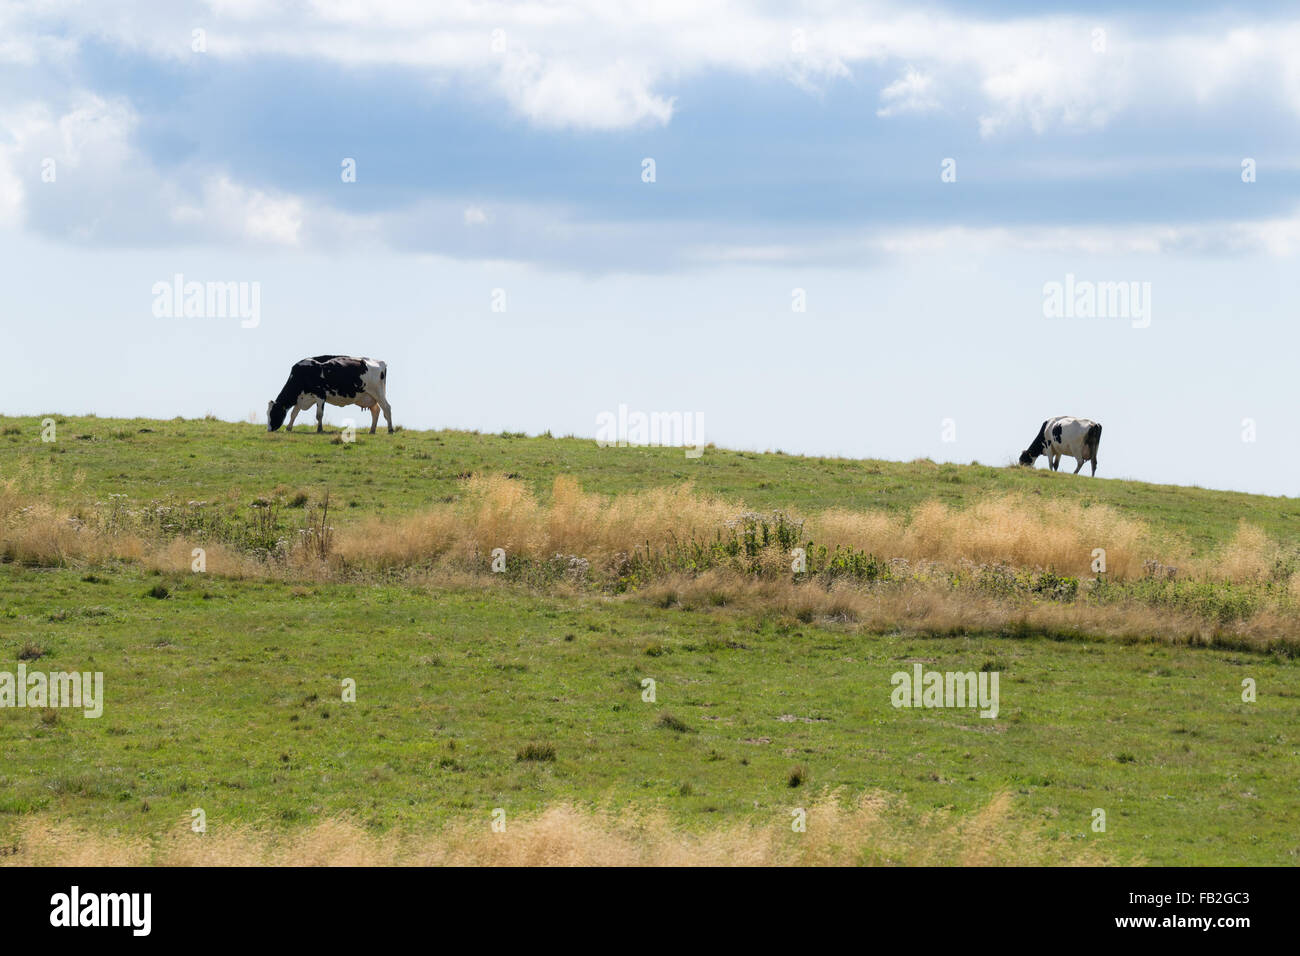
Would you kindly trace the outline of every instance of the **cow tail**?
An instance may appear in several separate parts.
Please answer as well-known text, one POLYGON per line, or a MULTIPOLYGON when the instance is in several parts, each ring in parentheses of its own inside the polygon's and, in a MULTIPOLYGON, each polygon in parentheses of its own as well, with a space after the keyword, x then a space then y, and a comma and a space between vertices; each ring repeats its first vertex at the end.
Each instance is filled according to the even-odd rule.
POLYGON ((1088 430, 1086 438, 1086 443, 1091 453, 1090 457, 1095 458, 1098 452, 1102 431, 1102 425, 1094 423, 1088 430))

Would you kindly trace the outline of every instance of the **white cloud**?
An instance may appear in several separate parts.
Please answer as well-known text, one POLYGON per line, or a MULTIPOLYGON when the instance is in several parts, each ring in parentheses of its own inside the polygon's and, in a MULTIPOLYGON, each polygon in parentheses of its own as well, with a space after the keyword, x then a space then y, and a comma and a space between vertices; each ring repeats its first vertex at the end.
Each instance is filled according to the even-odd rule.
POLYGON ((0 223, 15 224, 25 219, 33 200, 42 195, 35 190, 44 190, 44 198, 57 200, 88 180, 100 181, 105 168, 120 168, 129 154, 128 140, 138 120, 128 103, 120 99, 106 99, 86 90, 74 92, 64 112, 59 113, 43 102, 25 102, 0 111, 0 223), (49 180, 42 178, 46 162, 52 163, 49 180))
POLYGON ((298 245, 304 229, 304 203, 300 198, 247 187, 220 173, 182 169, 168 173, 158 170, 132 141, 140 120, 134 109, 123 99, 108 99, 86 91, 74 91, 59 109, 39 102, 23 103, 0 114, 0 225, 25 225, 39 233, 61 236, 80 242, 162 242, 219 238, 282 245, 298 245), (53 162, 52 182, 41 178, 46 162, 53 162))
POLYGON ((549 61, 535 54, 509 55, 502 70, 500 84, 507 98, 517 111, 539 126, 606 129, 645 124, 668 124, 673 112, 673 100, 650 92, 650 84, 644 71, 621 62, 594 69, 569 63, 549 61))
POLYGON ((248 188, 232 182, 227 176, 221 175, 209 180, 204 187, 205 208, 202 218, 212 220, 224 232, 256 242, 293 246, 298 244, 303 226, 303 201, 295 196, 274 196, 260 190, 248 188))
POLYGON ((685 77, 708 70, 782 75, 806 88, 851 79, 864 64, 897 71, 879 95, 880 118, 962 107, 986 136, 1102 127, 1120 113, 1179 103, 1197 108, 1271 96, 1300 114, 1300 59, 1288 56, 1300 43, 1300 25, 1285 23, 1224 30, 1204 22, 1194 31, 1162 35, 1108 24, 1105 53, 1092 51, 1092 21, 1053 15, 999 22, 827 0, 814 16, 792 19, 736 2, 671 2, 649 5, 604 2, 485 4, 316 0, 310 4, 210 1, 202 17, 161 2, 119 8, 54 1, 38 6, 13 4, 0 14, 0 60, 31 65, 50 81, 44 98, 0 92, 0 224, 26 222, 35 232, 87 242, 232 241, 305 248, 365 240, 471 258, 496 258, 642 270, 715 262, 774 262, 885 255, 963 244, 1134 251, 1208 249, 1292 255, 1299 246, 1297 218, 1171 227, 819 231, 720 223, 593 223, 573 208, 493 201, 491 215, 464 197, 362 215, 238 180, 227 169, 157 167, 133 144, 140 119, 129 101, 61 87, 52 65, 76 61, 78 43, 90 37, 135 53, 187 62, 204 55, 224 65, 243 57, 275 55, 349 65, 398 65, 486 90, 536 126, 606 130, 670 123, 678 105, 672 91, 685 77), (57 186, 40 183, 40 161, 48 155, 60 164, 57 186), (207 30, 208 54, 193 54, 188 43, 195 23, 207 30), (59 25, 67 35, 51 40, 48 25, 59 25))
POLYGON ((927 112, 939 108, 939 102, 935 96, 933 77, 909 68, 903 76, 883 89, 881 93, 882 107, 876 111, 879 117, 889 117, 905 113, 927 112))
POLYGON ((1153 111, 1172 106, 1196 110, 1242 96, 1274 101, 1300 116, 1300 20, 1242 25, 1211 19, 1156 33, 1151 20, 1107 22, 1105 52, 1092 52, 1093 19, 1055 13, 998 21, 966 13, 851 0, 826 0, 802 15, 734 0, 666 0, 653 4, 613 0, 501 3, 329 0, 311 2, 210 0, 199 14, 161 0, 122 6, 55 0, 11 4, 4 18, 0 60, 40 64, 72 58, 78 41, 90 38, 149 56, 184 61, 200 54, 217 60, 269 56, 320 60, 347 66, 383 65, 407 68, 440 79, 454 78, 501 97, 513 111, 539 126, 603 130, 669 123, 680 82, 707 72, 778 75, 808 89, 851 78, 859 67, 907 69, 881 93, 881 117, 944 107, 956 95, 986 137, 1017 130, 1098 128, 1126 111, 1153 111), (207 31, 208 53, 190 51, 190 30, 199 24, 207 31))
POLYGON ((465 259, 544 263, 592 270, 645 272, 726 264, 834 263, 869 262, 892 256, 942 255, 956 258, 998 252, 1063 252, 1097 255, 1184 253, 1289 257, 1300 254, 1300 211, 1261 220, 1191 222, 1183 225, 849 228, 831 226, 689 221, 639 222, 594 222, 579 209, 555 204, 493 202, 491 214, 477 200, 425 199, 385 211, 356 214, 321 201, 238 182, 229 171, 182 167, 160 170, 132 144, 140 119, 126 102, 77 91, 61 110, 30 102, 0 114, 0 223, 24 223, 35 233, 84 242, 117 244, 229 243, 321 249, 344 243, 432 253, 465 259), (41 183, 41 161, 48 156, 58 163, 57 183, 41 183), (465 228, 493 223, 493 229, 465 228))
MULTIPOLYGON (((1181 254, 1293 256, 1300 253, 1300 207, 1286 215, 1263 220, 1207 221, 1174 226, 1159 224, 1017 227, 931 227, 881 230, 846 240, 856 248, 863 246, 890 255, 1022 253, 1063 253, 1098 256, 1181 254)), ((824 255, 834 255, 834 240, 819 251, 824 255)))

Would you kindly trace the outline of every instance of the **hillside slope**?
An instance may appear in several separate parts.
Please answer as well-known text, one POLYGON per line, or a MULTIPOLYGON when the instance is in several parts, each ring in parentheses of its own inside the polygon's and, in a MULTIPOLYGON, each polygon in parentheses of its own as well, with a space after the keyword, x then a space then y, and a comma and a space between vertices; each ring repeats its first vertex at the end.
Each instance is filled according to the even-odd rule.
MULTIPOLYGON (((1279 539, 1300 540, 1300 499, 1078 476, 1038 469, 806 457, 708 448, 699 459, 687 459, 680 448, 601 448, 587 439, 488 435, 456 431, 400 431, 393 435, 358 432, 354 443, 337 442, 337 428, 318 435, 311 426, 269 435, 262 426, 209 420, 105 419, 54 415, 57 441, 42 443, 41 419, 0 417, 0 476, 39 479, 44 496, 66 503, 124 495, 134 503, 181 503, 191 499, 236 500, 268 495, 277 490, 306 491, 314 496, 329 488, 335 502, 360 514, 409 512, 460 493, 465 475, 488 473, 517 476, 544 499, 557 475, 575 475, 587 491, 613 493, 690 481, 699 489, 762 510, 781 508, 807 512, 833 508, 904 512, 927 500, 961 507, 1007 492, 1046 497, 1052 501, 1105 504, 1177 536, 1198 554, 1226 541, 1243 519, 1279 539)), ((1045 506, 1044 533, 1050 533, 1050 506, 1045 506)))
POLYGON ((1294 501, 1006 468, 820 459, 711 450, 695 461, 672 449, 600 449, 590 441, 442 432, 271 435, 246 423, 58 418, 55 442, 41 442, 39 419, 0 419, 0 678, 19 669, 103 673, 103 716, 36 704, 0 712, 0 863, 343 861, 589 862, 1294 864, 1300 856, 1295 727, 1300 725, 1300 641, 1294 501), (896 707, 896 677, 916 671, 1000 676, 998 713, 982 718, 973 706, 896 707), (1139 525, 1199 558, 1178 568, 1146 565, 1139 525), (1087 570, 1093 542, 1110 547, 1113 568, 1104 578, 1087 570), (810 537, 823 545, 796 574, 789 553, 810 537), (507 569, 488 569, 495 545, 508 547, 507 569), (207 835, 189 829, 195 809, 207 815, 207 835), (503 836, 488 829, 498 810, 511 822, 503 836), (791 816, 807 809, 808 831, 791 831, 791 816))

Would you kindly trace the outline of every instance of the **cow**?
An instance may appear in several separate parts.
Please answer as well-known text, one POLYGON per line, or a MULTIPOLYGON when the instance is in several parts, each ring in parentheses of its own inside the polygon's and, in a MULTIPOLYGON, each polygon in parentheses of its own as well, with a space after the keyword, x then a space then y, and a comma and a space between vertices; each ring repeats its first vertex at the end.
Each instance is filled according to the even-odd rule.
POLYGON ((1032 466, 1040 455, 1047 454, 1051 470, 1058 470, 1061 457, 1065 455, 1075 457, 1078 463, 1074 474, 1078 474, 1085 462, 1091 462, 1091 474, 1095 476, 1097 465, 1097 454, 1102 432, 1102 425, 1087 419, 1063 416, 1049 419, 1043 422, 1029 447, 1020 454, 1019 464, 1032 466))
POLYGON ((368 358, 334 355, 323 355, 301 360, 291 368, 288 380, 276 398, 267 403, 267 432, 275 432, 290 414, 286 431, 291 431, 298 412, 316 405, 317 432, 322 432, 325 403, 340 406, 355 404, 369 409, 372 415, 371 435, 375 433, 381 408, 384 414, 389 434, 393 433, 391 408, 386 398, 386 363, 368 358))

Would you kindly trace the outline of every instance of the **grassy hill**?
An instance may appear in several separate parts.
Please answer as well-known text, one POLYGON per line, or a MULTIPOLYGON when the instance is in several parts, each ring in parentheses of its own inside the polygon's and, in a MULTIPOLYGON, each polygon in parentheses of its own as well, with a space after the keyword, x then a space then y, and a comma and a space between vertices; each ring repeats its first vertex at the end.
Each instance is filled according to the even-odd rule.
POLYGON ((99 500, 116 493, 136 502, 181 502, 198 498, 241 501, 289 488, 315 494, 328 487, 337 501, 360 514, 410 512, 460 492, 462 476, 472 473, 515 474, 545 498, 556 475, 577 475, 586 490, 610 494, 685 481, 755 509, 788 508, 807 512, 833 507, 903 512, 932 499, 960 507, 997 494, 1049 495, 1052 502, 1104 503, 1183 537, 1197 553, 1227 540, 1243 519, 1278 537, 1300 538, 1300 500, 1103 478, 1085 481, 1045 469, 821 458, 709 448, 698 459, 687 459, 680 448, 601 448, 589 439, 488 435, 457 431, 400 431, 393 435, 358 432, 354 443, 336 443, 338 428, 317 436, 314 425, 269 435, 262 426, 213 420, 105 419, 54 415, 57 441, 40 443, 42 418, 0 418, 0 450, 5 474, 41 475, 53 500, 99 500))
MULTIPOLYGON (((0 710, 0 863, 68 860, 55 837, 72 833, 97 846, 135 846, 166 861, 196 859, 233 832, 273 842, 343 818, 353 843, 397 833, 408 847, 454 832, 515 847, 525 863, 611 839, 624 860, 630 845, 696 839, 697 859, 733 859, 745 845, 770 848, 762 862, 1144 862, 1168 864, 1295 864, 1300 854, 1299 660, 1228 643, 1194 647, 1144 636, 1145 617, 1119 633, 1024 626, 1075 612, 1085 599, 956 588, 942 599, 984 612, 955 627, 919 628, 903 616, 904 605, 936 600, 929 581, 794 583, 757 570, 754 587, 819 589, 828 606, 745 599, 744 581, 696 574, 704 589, 692 593, 689 568, 659 587, 475 572, 472 564, 335 568, 324 559, 190 572, 188 528, 115 524, 119 508, 138 512, 205 501, 239 515, 273 500, 308 526, 328 488, 337 533, 384 533, 433 509, 460 507, 473 496, 466 475, 511 475, 546 507, 562 474, 617 502, 689 479, 697 489, 755 510, 911 512, 931 500, 966 509, 1009 493, 1056 510, 1111 508, 1198 555, 1213 555, 1248 521, 1279 543, 1294 540, 1300 508, 1290 500, 994 467, 804 458, 709 449, 696 461, 673 449, 599 449, 591 441, 443 432, 360 433, 353 444, 307 430, 271 435, 253 425, 205 421, 114 420, 57 416, 57 441, 42 444, 40 419, 0 417, 0 544, 31 532, 32 518, 99 529, 111 548, 41 552, 0 563, 0 670, 102 670, 106 699, 102 718, 50 708, 0 710), (1001 704, 994 720, 968 709, 892 707, 893 674, 924 669, 1001 674, 1001 704), (563 834, 540 834, 527 821, 565 804, 578 808, 563 834), (617 829, 619 813, 662 813, 667 828, 617 829), (804 834, 791 830, 792 811, 817 807, 804 834), (209 833, 190 832, 192 810, 205 811, 209 833), (510 821, 503 835, 489 830, 496 809, 510 821), (1245 678, 1259 688, 1256 702, 1242 701, 1245 678), (343 680, 355 680, 356 702, 343 701, 343 680), (711 833, 746 836, 710 844, 711 833), (859 813, 837 818, 827 804, 859 813)), ((1276 598, 1283 630, 1291 619, 1284 587, 1276 598)), ((497 859, 498 848, 468 850, 470 859, 497 859)))

